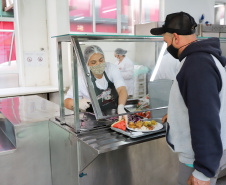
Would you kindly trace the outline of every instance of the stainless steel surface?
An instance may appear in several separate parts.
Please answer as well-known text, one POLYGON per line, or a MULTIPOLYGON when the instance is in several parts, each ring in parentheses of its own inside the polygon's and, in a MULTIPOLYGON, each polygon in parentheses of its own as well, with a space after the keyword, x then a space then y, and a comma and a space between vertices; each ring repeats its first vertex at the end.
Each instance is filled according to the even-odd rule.
POLYGON ((78 41, 81 42, 99 42, 101 39, 101 42, 139 42, 147 42, 151 41, 162 42, 163 40, 164 39, 160 36, 143 36, 125 35, 103 35, 85 34, 66 34, 64 35, 54 36, 51 38, 56 38, 61 42, 69 42, 71 41, 70 37, 75 37, 79 39, 78 41))
MULTIPOLYGON (((76 155, 79 156, 78 161, 79 168, 77 168, 81 170, 77 170, 80 172, 92 161, 96 158, 98 154, 109 152, 126 146, 133 145, 139 143, 144 142, 155 139, 160 138, 165 136, 165 130, 149 135, 151 134, 143 135, 146 137, 141 137, 138 139, 134 140, 116 132, 111 130, 109 126, 108 128, 103 128, 94 130, 87 132, 83 132, 76 134, 78 144, 78 148, 76 152, 80 153, 76 155), (87 151, 89 151, 88 153, 87 155, 87 151)), ((63 125, 61 125, 53 119, 51 119, 51 123, 52 122, 60 127, 65 130, 69 130, 63 125)), ((70 129, 70 131, 73 135, 73 129, 70 129)))
POLYGON ((77 152, 77 137, 69 132, 66 131, 52 122, 49 122, 50 138, 50 153, 51 165, 52 181, 52 185, 79 185, 78 180, 78 173, 77 152))
POLYGON ((170 185, 175 185, 177 176, 178 164, 177 156, 169 149, 162 134, 132 139, 117 133, 109 129, 101 129, 93 131, 76 134, 69 128, 56 122, 52 119, 49 123, 50 127, 50 139, 52 174, 53 185, 60 185, 64 184, 71 185, 107 185, 123 185, 127 184, 132 185, 161 185, 165 184, 170 185), (80 162, 80 173, 77 167, 78 163, 75 161, 77 157, 76 154, 77 143, 79 143, 81 157, 80 162))
POLYGON ((16 143, 15 132, 13 124, 0 112, 0 153, 5 152, 5 153, 12 152, 16 149, 16 143))
POLYGON ((23 97, 19 97, 0 99, 0 129, 8 139, 4 141, 2 138, 3 134, 1 133, 0 141, 2 146, 4 146, 11 143, 9 150, 0 151, 0 172, 1 185, 52 185, 51 174, 50 156, 49 139, 49 130, 48 123, 49 117, 59 116, 59 106, 44 99, 37 96, 27 96, 23 97))
MULTIPOLYGON (((60 116, 59 106, 44 99, 38 96, 23 96, 21 97, 16 97, 0 99, 0 142, 1 146, 0 153, 0 173, 1 185, 52 185, 51 174, 50 156, 49 139, 49 132, 48 121, 50 117, 60 116)), ((66 110, 66 114, 70 114, 72 111, 66 110)))
POLYGON ((97 159, 83 172, 88 175, 80 179, 81 185, 89 184, 98 185, 102 184, 115 185, 176 185, 177 173, 178 167, 177 156, 171 152, 166 143, 164 138, 160 139, 154 140, 137 145, 135 145, 118 150, 112 152, 99 155, 97 159))
MULTIPOLYGON (((73 97, 74 97, 73 101, 74 107, 74 124, 75 132, 79 132, 80 131, 80 127, 79 112, 79 97, 78 80, 78 68, 77 57, 73 51, 74 50, 75 52, 75 47, 74 45, 72 51, 72 81, 74 85, 73 86, 73 97)), ((73 45, 73 41, 72 40, 72 45, 73 45)))
POLYGON ((63 79, 63 73, 62 56, 62 46, 61 42, 58 42, 57 49, 58 57, 57 55, 58 69, 58 76, 59 92, 59 96, 60 100, 59 98, 60 108, 60 119, 61 123, 65 123, 64 116, 65 116, 64 103, 64 92, 63 88, 64 90, 63 79))
POLYGON ((171 87, 173 82, 172 80, 165 79, 162 79, 158 80, 152 81, 148 83, 149 100, 149 104, 151 109, 150 113, 152 118, 162 118, 167 112, 169 97, 171 87), (166 107, 161 109, 160 108, 160 107, 166 107))
MULTIPOLYGON (((13 143, 11 142, 4 132, 0 129, 0 154, 6 153, 10 153, 15 151, 15 147, 13 143)), ((1 124, 1 119, 0 122, 1 124)))
POLYGON ((220 32, 225 33, 226 31, 226 25, 213 24, 206 26, 207 25, 202 25, 202 31, 205 32, 219 33, 220 32))
MULTIPOLYGON (((31 123, 44 121, 48 120, 53 117, 60 116, 60 106, 56 104, 46 100, 38 96, 34 95, 32 96, 24 96, 0 99, 0 110, 9 121, 14 125, 30 124, 31 123)), ((67 115, 74 113, 73 112, 67 109, 65 109, 66 116, 67 115)))
POLYGON ((35 123, 27 125, 16 126, 15 129, 17 143, 16 150, 10 153, 6 152, 0 153, 0 168, 1 174, 0 172, 1 185, 45 185, 52 185, 51 178, 51 170, 49 154, 49 138, 48 125, 48 121, 44 122, 35 123))
POLYGON ((82 133, 77 136, 79 140, 85 143, 91 148, 92 148, 97 151, 98 154, 103 153, 109 152, 126 146, 133 145, 139 143, 144 142, 155 139, 160 138, 165 136, 165 132, 162 132, 150 135, 146 135, 145 137, 141 137, 134 139, 128 137, 118 133, 114 131, 109 128, 104 128, 106 129, 101 129, 90 132, 84 133, 82 133))

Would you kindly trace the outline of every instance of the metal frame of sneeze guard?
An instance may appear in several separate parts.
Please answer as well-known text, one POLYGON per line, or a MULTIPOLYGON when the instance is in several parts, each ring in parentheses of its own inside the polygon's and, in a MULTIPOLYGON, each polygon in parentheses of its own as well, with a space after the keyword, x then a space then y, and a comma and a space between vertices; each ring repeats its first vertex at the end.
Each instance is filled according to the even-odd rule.
MULTIPOLYGON (((148 42, 152 41, 157 42, 162 42, 164 38, 157 36, 141 36, 135 35, 137 36, 131 35, 97 35, 89 34, 91 35, 83 34, 65 34, 67 35, 62 35, 51 37, 57 39, 58 47, 58 79, 59 83, 60 105, 60 120, 61 124, 65 123, 64 99, 63 82, 62 56, 61 42, 71 42, 73 49, 72 55, 73 53, 72 62, 72 78, 74 86, 73 87, 74 99, 75 129, 76 133, 80 131, 79 110, 78 84, 77 64, 77 60, 79 61, 83 69, 85 79, 89 93, 93 106, 94 112, 97 119, 103 119, 111 116, 104 116, 101 110, 98 102, 95 95, 94 89, 89 87, 92 87, 92 83, 90 78, 90 74, 86 66, 81 49, 79 42, 136 42, 148 42)), ((201 40, 205 39, 208 37, 199 37, 196 39, 201 40)), ((116 115, 110 115, 113 116, 118 116, 124 114, 118 114, 116 115)), ((135 113, 140 112, 144 112, 142 111, 136 111, 135 113)), ((224 39, 220 41, 226 42, 224 39)), ((156 110, 154 109, 146 109, 149 110, 156 110)), ((125 114, 130 114, 129 112, 125 114)), ((158 109, 160 108, 155 108, 158 109)))
MULTIPOLYGON (((148 42, 150 41, 161 42, 163 41, 162 37, 144 36, 122 35, 101 35, 73 34, 66 34, 68 35, 63 35, 51 37, 57 39, 58 49, 58 75, 60 102, 60 123, 65 124, 64 96, 63 83, 63 76, 62 53, 61 42, 71 42, 72 48, 72 75, 74 102, 74 117, 75 131, 76 133, 80 132, 79 108, 78 82, 78 69, 77 71, 78 61, 82 67, 84 76, 84 81, 85 79, 87 87, 92 103, 94 112, 97 119, 101 119, 106 118, 111 116, 104 116, 101 110, 98 102, 96 96, 90 77, 90 73, 87 68, 79 42, 90 42, 88 41, 95 42, 148 42)), ((110 115, 113 116, 118 116, 123 114, 110 115)), ((142 112, 141 110, 136 112, 142 112)), ((125 114, 130 114, 129 112, 125 114)))
POLYGON ((96 98, 96 96, 95 92, 93 88, 90 87, 92 87, 92 83, 90 77, 90 73, 87 69, 82 52, 82 51, 77 38, 75 37, 71 37, 71 42, 78 59, 80 63, 83 68, 85 78, 88 91, 89 91, 89 95, 91 96, 91 100, 93 107, 95 115, 97 115, 98 119, 99 117, 103 117, 103 115, 98 102, 96 98))

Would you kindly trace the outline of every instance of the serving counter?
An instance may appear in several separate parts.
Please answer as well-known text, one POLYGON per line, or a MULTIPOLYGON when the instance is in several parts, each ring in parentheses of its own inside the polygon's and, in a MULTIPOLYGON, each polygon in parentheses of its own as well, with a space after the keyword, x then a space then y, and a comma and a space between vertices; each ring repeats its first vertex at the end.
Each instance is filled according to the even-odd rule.
MULTIPOLYGON (((125 42, 130 46, 138 49, 143 47, 151 56, 146 62, 150 61, 149 68, 149 72, 153 71, 158 55, 164 55, 165 46, 162 47, 163 41, 162 37, 136 36, 92 35, 76 35, 70 34, 55 37, 57 41, 58 51, 58 74, 61 111, 60 117, 50 119, 49 123, 52 178, 53 185, 60 185, 64 184, 71 185, 117 185, 161 185, 165 184, 170 185, 176 185, 178 166, 177 155, 171 152, 165 141, 165 127, 157 132, 142 135, 142 137, 133 138, 110 129, 112 122, 110 117, 119 116, 115 111, 108 110, 113 113, 109 114, 100 109, 92 83, 90 79, 90 73, 84 61, 83 50, 85 46, 94 44, 101 46, 105 53, 115 53, 110 51, 110 42, 115 47, 119 45, 122 46, 125 42), (62 42, 70 42, 72 47, 72 81, 74 100, 74 114, 65 116, 64 109, 63 75, 62 42), (86 83, 93 107, 95 119, 83 120, 84 113, 79 112, 78 81, 81 76, 78 76, 78 70, 79 66, 82 71, 83 77, 86 83)), ((150 103, 156 107, 150 106, 148 111, 151 111, 153 117, 161 123, 161 117, 166 113, 168 100, 167 99, 169 88, 165 93, 164 97, 156 97, 162 93, 151 95, 150 102, 160 100, 159 103, 150 103), (152 113, 157 110, 157 114, 152 113)), ((150 83, 147 80, 148 88, 144 90, 150 95, 149 89, 157 89, 156 83, 150 83)), ((128 111, 126 114, 132 114, 148 110, 141 109, 141 110, 128 111)), ((140 57, 140 51, 136 56, 134 51, 134 57, 140 57)), ((108 56, 104 55, 107 61, 108 56)))
POLYGON ((109 128, 101 128, 86 132, 75 133, 75 130, 67 125, 62 125, 54 119, 51 119, 49 123, 50 135, 51 162, 52 176, 52 181, 53 185, 60 185, 64 184, 71 185, 86 185, 90 184, 95 185, 117 185, 123 185, 127 184, 132 185, 160 185, 164 184, 171 185, 176 185, 178 163, 177 156, 170 150, 165 141, 165 132, 162 132, 133 139, 113 131, 109 128))
MULTIPOLYGON (((0 172, 1 185, 64 185, 162 185, 175 185, 178 173, 178 160, 177 155, 170 150, 165 141, 165 126, 160 130, 146 134, 142 134, 142 137, 131 137, 131 135, 118 132, 111 129, 110 127, 113 122, 110 118, 119 116, 118 114, 112 115, 105 114, 101 111, 94 92, 90 78, 90 74, 86 67, 82 53, 82 47, 95 43, 102 46, 105 53, 112 53, 113 51, 109 49, 109 42, 117 44, 113 47, 120 46, 132 47, 137 53, 132 53, 138 64, 147 65, 149 71, 146 77, 153 77, 157 65, 163 55, 165 50, 161 37, 125 36, 70 35, 56 36, 58 51, 58 67, 60 106, 37 96, 26 96, 6 98, 0 99, 0 172), (72 55, 72 79, 74 99, 74 110, 71 111, 64 108, 64 92, 62 60, 62 50, 61 46, 62 42, 71 42, 73 50, 72 55), (78 64, 82 69, 94 110, 94 114, 90 117, 84 113, 79 111, 78 90, 78 64), (148 60, 141 56, 149 54, 148 60), (122 44, 126 41, 128 45, 122 44)), ((146 93, 149 94, 149 107, 145 110, 136 110, 125 113, 132 114, 145 111, 151 111, 152 118, 161 123, 160 119, 166 113, 170 86, 172 82, 162 80, 158 81, 147 81, 147 86, 146 93)), ((221 47, 225 47, 225 39, 222 39, 221 47)), ((130 105, 130 101, 134 101, 134 99, 126 102, 130 105)), ((132 135, 137 133, 128 131, 132 135)))

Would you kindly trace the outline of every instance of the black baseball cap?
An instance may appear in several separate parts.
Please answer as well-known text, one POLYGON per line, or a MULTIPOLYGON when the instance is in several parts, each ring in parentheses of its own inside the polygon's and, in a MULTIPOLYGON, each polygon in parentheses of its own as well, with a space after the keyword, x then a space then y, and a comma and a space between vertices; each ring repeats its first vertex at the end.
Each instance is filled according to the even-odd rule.
POLYGON ((172 33, 176 33, 179 35, 190 35, 195 33, 195 27, 197 27, 197 25, 193 17, 187 13, 183 12, 176 12, 178 13, 173 13, 166 16, 166 18, 165 22, 162 27, 156 28, 151 29, 150 31, 152 35, 161 35, 167 32, 172 33))

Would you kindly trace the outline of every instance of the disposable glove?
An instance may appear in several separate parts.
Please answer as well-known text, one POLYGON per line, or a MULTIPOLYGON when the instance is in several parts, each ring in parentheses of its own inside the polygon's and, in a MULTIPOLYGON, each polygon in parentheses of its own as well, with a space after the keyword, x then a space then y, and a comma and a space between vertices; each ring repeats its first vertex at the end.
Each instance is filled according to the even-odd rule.
POLYGON ((82 98, 84 99, 79 99, 79 109, 84 110, 85 110, 90 107, 90 103, 89 105, 90 101, 91 103, 90 99, 82 98))
MULTIPOLYGON (((121 104, 119 105, 118 106, 118 110, 117 108, 118 114, 120 114, 126 113, 126 112, 124 108, 124 106, 125 105, 121 104)), ((128 120, 128 116, 126 115, 122 115, 124 116, 119 116, 119 120, 121 120, 122 118, 126 121, 125 122, 127 126, 128 120)))

